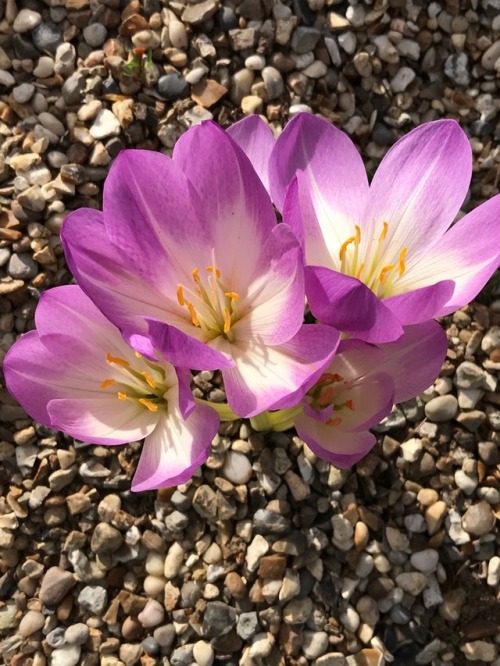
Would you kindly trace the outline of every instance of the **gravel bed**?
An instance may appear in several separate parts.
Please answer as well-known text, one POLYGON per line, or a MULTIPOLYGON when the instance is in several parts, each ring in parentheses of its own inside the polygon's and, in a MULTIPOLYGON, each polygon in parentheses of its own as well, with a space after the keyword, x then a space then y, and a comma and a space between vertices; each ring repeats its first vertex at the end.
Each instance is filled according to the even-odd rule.
MULTIPOLYGON (((396 407, 378 428, 379 444, 351 471, 342 471, 317 458, 294 433, 256 434, 245 420, 222 425, 207 464, 186 485, 156 493, 132 494, 129 489, 141 445, 93 447, 34 424, 0 386, 0 654, 10 666, 155 666, 325 666, 500 665, 500 392, 500 291, 492 289, 479 301, 443 320, 450 346, 440 377, 422 396, 396 407)), ((83 206, 100 207, 103 180, 112 161, 123 147, 151 148, 170 154, 175 141, 190 125, 212 118, 225 127, 246 114, 261 113, 277 133, 289 117, 301 111, 320 113, 348 132, 360 147, 370 173, 397 138, 417 124, 442 117, 458 118, 470 137, 475 159, 474 179, 464 212, 498 192, 500 165, 500 0, 450 0, 426 3, 409 0, 241 0, 164 0, 6 0, 0 4, 0 359, 20 334, 33 328, 33 313, 42 290, 71 281, 58 234, 66 212, 83 206)), ((203 371, 194 377, 195 392, 216 402, 225 399, 218 374, 203 371)))

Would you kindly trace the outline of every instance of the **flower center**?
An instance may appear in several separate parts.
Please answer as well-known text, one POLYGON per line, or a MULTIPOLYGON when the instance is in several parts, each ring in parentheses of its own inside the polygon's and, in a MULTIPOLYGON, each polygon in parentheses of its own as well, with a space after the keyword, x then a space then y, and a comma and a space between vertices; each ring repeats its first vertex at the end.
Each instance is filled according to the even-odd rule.
POLYGON ((237 303, 239 299, 239 294, 231 290, 222 282, 221 273, 213 260, 213 265, 205 267, 205 272, 200 272, 200 268, 195 268, 192 273, 194 285, 190 287, 179 284, 177 290, 177 299, 180 306, 186 308, 190 316, 193 326, 200 328, 208 339, 213 339, 221 335, 232 343, 235 338, 234 333, 231 329, 238 319, 237 303))
POLYGON ((114 369, 116 377, 105 379, 99 387, 103 390, 113 387, 119 400, 128 400, 136 402, 149 411, 156 413, 158 409, 167 407, 167 401, 164 396, 168 388, 165 383, 165 371, 159 366, 143 358, 139 353, 135 352, 136 358, 140 360, 141 365, 145 365, 148 369, 138 370, 123 358, 112 356, 109 352, 106 357, 107 363, 114 369))
POLYGON ((360 257, 361 231, 359 226, 355 224, 355 234, 347 239, 341 246, 339 252, 339 258, 341 263, 340 272, 357 278, 366 284, 380 299, 393 295, 397 281, 402 277, 406 269, 405 259, 408 247, 404 247, 400 250, 396 260, 385 263, 384 259, 388 255, 389 245, 386 240, 389 227, 388 222, 384 221, 382 225, 382 229, 375 244, 370 242, 365 252, 365 258, 363 262, 360 257))
POLYGON ((310 400, 310 406, 317 411, 320 412, 332 407, 332 415, 325 421, 325 425, 332 426, 336 426, 341 425, 343 418, 338 414, 346 410, 355 411, 355 405, 353 399, 345 399, 344 392, 350 389, 350 385, 346 382, 342 376, 336 373, 324 373, 311 390, 307 394, 310 400))

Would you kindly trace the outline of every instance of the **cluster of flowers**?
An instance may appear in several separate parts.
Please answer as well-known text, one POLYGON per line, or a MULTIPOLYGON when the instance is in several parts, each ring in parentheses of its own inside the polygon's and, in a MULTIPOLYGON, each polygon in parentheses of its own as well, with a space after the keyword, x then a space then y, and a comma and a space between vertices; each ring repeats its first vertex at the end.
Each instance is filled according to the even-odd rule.
POLYGON ((125 150, 115 159, 104 186, 103 211, 79 208, 64 221, 62 235, 67 261, 79 285, 54 288, 43 294, 35 315, 36 329, 23 335, 5 357, 4 368, 9 390, 34 419, 84 441, 101 444, 119 444, 146 439, 131 488, 136 491, 181 484, 206 460, 221 418, 249 417, 260 428, 284 429, 292 426, 317 455, 345 468, 362 458, 376 442, 369 430, 391 411, 393 404, 415 396, 430 385, 439 372, 447 347, 446 335, 433 318, 450 313, 472 300, 498 266, 500 219, 500 196, 492 198, 450 228, 469 189, 473 159, 467 137, 454 120, 424 124, 403 137, 386 155, 369 186, 362 159, 348 136, 321 118, 303 114, 292 119, 276 142, 266 123, 254 115, 224 131, 210 121, 188 130, 176 144, 172 158, 150 151, 125 150), (217 405, 193 398, 190 369, 221 371, 228 405, 217 405), (283 215, 277 224, 275 208, 283 215))

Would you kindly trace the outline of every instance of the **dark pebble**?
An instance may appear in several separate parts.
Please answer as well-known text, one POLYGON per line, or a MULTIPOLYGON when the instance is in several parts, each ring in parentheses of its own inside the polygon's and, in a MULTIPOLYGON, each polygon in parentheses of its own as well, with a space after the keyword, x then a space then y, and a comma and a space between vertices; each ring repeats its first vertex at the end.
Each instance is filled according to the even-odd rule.
POLYGON ((148 636, 142 641, 142 645, 146 653, 150 655, 154 655, 158 653, 160 648, 159 644, 152 636, 148 636))
POLYGON ((158 91, 161 96, 169 100, 177 99, 183 96, 187 92, 188 86, 187 82, 179 75, 174 73, 161 76, 157 83, 158 91))
POLYGON ((49 53, 54 55, 59 45, 63 43, 63 35, 59 26, 52 22, 49 21, 40 23, 32 32, 32 40, 37 49, 43 53, 49 52, 49 53))

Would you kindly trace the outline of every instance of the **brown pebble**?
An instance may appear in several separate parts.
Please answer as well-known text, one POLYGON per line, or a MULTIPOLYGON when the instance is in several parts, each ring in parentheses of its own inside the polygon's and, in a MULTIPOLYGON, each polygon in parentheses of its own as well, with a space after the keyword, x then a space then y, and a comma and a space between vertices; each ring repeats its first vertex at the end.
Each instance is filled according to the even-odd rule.
POLYGON ((228 573, 224 579, 224 583, 233 598, 239 601, 244 599, 247 595, 247 588, 241 576, 237 572, 233 571, 228 573))
POLYGON ((123 638, 127 640, 134 640, 139 638, 144 632, 142 625, 136 616, 127 616, 123 622, 121 629, 121 633, 123 638))
POLYGON ((283 577, 286 567, 286 557, 279 555, 269 555, 267 556, 263 556, 260 560, 259 567, 257 572, 260 577, 264 579, 268 579, 277 580, 283 577))

